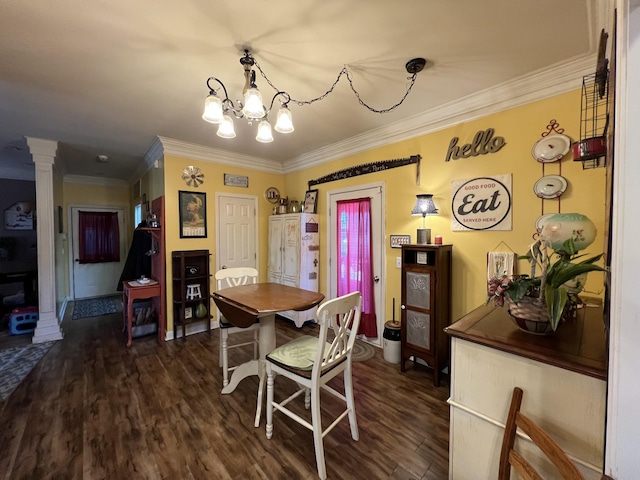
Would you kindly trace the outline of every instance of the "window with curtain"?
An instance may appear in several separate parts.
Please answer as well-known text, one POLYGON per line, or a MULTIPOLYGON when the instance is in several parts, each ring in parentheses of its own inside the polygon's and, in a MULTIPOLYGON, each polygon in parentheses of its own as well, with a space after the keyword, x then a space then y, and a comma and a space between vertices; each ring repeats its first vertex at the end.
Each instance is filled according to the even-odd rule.
POLYGON ((378 338, 374 299, 373 258, 371 242, 372 237, 371 216, 371 198, 362 198, 337 202, 338 265, 337 294, 341 296, 356 291, 360 291, 362 298, 362 314, 358 334, 363 334, 369 338, 378 338))
POLYGON ((93 263, 120 262, 120 246, 118 217, 117 212, 95 212, 79 211, 79 263, 84 264, 93 263))

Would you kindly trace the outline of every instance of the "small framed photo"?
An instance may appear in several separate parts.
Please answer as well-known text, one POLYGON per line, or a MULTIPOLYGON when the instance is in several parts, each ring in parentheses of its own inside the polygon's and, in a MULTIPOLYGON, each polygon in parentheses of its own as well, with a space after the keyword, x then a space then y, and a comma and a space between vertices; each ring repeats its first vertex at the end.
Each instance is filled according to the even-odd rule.
POLYGON ((179 191, 179 211, 180 233, 180 238, 207 238, 206 210, 206 193, 200 192, 179 191))
POLYGON ((308 190, 305 195, 303 210, 304 213, 308 213, 315 214, 317 211, 317 205, 318 189, 314 190, 308 190))

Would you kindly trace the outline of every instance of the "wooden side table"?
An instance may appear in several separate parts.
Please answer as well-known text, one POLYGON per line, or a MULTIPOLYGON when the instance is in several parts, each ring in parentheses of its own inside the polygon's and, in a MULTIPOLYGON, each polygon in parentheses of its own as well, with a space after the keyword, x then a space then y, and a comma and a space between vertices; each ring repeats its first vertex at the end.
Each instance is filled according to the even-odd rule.
MULTIPOLYGON (((134 300, 139 299, 146 299, 161 296, 161 287, 159 282, 152 280, 147 284, 141 284, 136 280, 123 281, 123 304, 125 307, 123 311, 124 317, 124 326, 127 330, 127 347, 130 347, 132 342, 133 304, 134 300)), ((159 324, 158 333, 161 342, 162 329, 159 324)))

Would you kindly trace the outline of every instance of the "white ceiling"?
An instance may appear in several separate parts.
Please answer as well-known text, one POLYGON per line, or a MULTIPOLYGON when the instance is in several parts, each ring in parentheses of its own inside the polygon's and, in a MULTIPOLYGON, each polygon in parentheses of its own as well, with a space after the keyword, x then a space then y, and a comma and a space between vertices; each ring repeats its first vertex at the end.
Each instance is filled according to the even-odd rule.
MULTIPOLYGON (((59 141, 58 156, 65 162, 67 173, 130 180, 157 135, 280 163, 299 159, 317 150, 394 125, 406 125, 406 120, 473 94, 586 57, 595 59, 604 0, 398 0, 394 2, 371 0, 273 0, 267 1, 211 0, 63 0, 49 3, 44 0, 0 0, 0 174, 8 169, 33 170, 24 138, 35 137, 59 141), (296 132, 285 136, 274 132, 275 141, 267 145, 254 141, 256 125, 248 126, 243 118, 235 121, 237 137, 229 141, 215 136, 216 127, 201 120, 203 102, 208 92, 205 82, 210 75, 222 79, 232 100, 240 99, 243 78, 239 57, 247 45, 273 84, 302 101, 326 92, 346 64, 364 101, 381 110, 399 101, 408 85, 405 63, 416 56, 429 60, 404 104, 389 114, 375 114, 360 106, 344 77, 329 97, 310 106, 291 106, 296 132), (106 165, 97 161, 98 154, 110 157, 106 165)), ((257 83, 267 103, 274 92, 257 72, 257 83)), ((583 73, 576 72, 576 89, 583 73)))

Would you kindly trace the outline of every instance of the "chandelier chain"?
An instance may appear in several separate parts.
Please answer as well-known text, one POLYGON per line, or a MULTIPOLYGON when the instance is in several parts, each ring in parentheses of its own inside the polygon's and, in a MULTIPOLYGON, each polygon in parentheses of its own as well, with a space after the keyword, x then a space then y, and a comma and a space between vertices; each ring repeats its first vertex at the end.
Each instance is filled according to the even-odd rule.
MULTIPOLYGON (((298 100, 290 97, 290 101, 299 106, 308 105, 325 98, 332 92, 344 74, 347 79, 351 89, 357 98, 360 105, 375 113, 387 113, 394 110, 402 104, 413 88, 418 72, 413 73, 410 77, 407 77, 411 82, 402 98, 395 104, 390 107, 382 109, 377 109, 369 105, 363 101, 359 93, 356 89, 346 65, 339 73, 336 79, 328 90, 319 96, 309 100, 298 100)), ((254 59, 254 64, 264 79, 276 92, 282 91, 274 85, 261 68, 257 60, 254 59)))

